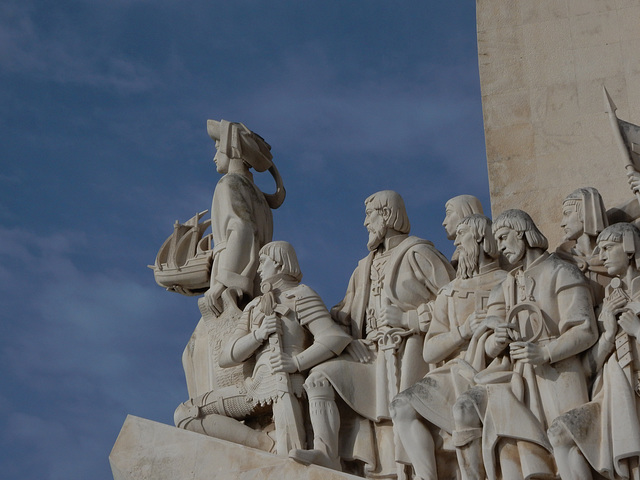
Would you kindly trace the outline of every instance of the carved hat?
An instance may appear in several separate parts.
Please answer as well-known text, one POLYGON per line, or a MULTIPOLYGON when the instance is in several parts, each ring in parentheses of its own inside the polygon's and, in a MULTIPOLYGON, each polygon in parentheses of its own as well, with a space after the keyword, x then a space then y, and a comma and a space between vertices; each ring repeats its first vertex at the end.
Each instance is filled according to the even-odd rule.
POLYGON ((597 235, 609 225, 603 200, 597 189, 593 187, 583 187, 575 190, 564 199, 563 204, 570 203, 582 202, 583 222, 583 229, 586 234, 593 237, 597 235))
POLYGON ((211 120, 207 120, 207 130, 210 137, 219 142, 218 146, 218 150, 230 158, 241 159, 259 172, 263 172, 269 169, 273 165, 270 145, 260 136, 254 133, 241 123, 236 123, 223 120, 219 121, 211 120))

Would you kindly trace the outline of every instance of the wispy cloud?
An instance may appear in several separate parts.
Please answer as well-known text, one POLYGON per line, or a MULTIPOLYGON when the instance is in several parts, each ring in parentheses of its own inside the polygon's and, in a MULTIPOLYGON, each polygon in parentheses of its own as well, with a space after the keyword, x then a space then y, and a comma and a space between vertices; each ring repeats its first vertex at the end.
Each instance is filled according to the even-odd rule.
POLYGON ((115 89, 121 92, 138 92, 146 90, 157 84, 156 77, 151 69, 141 63, 109 49, 108 45, 96 38, 88 42, 71 19, 60 19, 60 12, 39 11, 33 2, 16 2, 11 0, 0 5, 0 63, 6 71, 18 74, 29 75, 63 84, 81 85, 90 87, 115 89), (57 20, 62 22, 64 28, 45 28, 35 20, 36 12, 39 17, 50 15, 58 15, 57 20))
MULTIPOLYGON (((7 422, 3 432, 3 444, 28 448, 32 460, 52 472, 50 478, 69 478, 69 472, 84 469, 86 478, 93 477, 96 465, 103 464, 106 470, 106 457, 126 412, 134 412, 141 401, 149 407, 147 413, 169 423, 173 408, 187 394, 183 390, 179 360, 180 345, 187 340, 174 339, 171 332, 180 331, 174 302, 150 281, 143 284, 116 271, 91 273, 76 267, 74 256, 90 247, 83 236, 75 232, 62 232, 46 237, 25 230, 0 228, 0 261, 7 267, 1 271, 0 294, 8 300, 3 310, 8 319, 0 344, 0 361, 5 371, 2 376, 14 388, 7 389, 0 407, 7 422), (177 324, 172 327, 163 316, 174 310, 177 324), (29 401, 30 397, 47 399, 41 407, 29 401), (174 350, 174 356, 169 358, 157 348, 174 350), (60 456, 66 456, 66 462, 57 461, 60 456), (75 462, 73 469, 62 467, 75 462)), ((195 311, 191 322, 195 325, 197 318, 195 311)))

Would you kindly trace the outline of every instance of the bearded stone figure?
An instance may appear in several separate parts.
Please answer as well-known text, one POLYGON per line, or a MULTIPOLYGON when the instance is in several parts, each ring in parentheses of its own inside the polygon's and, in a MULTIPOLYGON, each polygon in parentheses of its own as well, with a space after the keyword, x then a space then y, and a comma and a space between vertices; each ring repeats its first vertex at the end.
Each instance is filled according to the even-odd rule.
MULTIPOLYGON (((448 200, 445 204, 445 217, 442 223, 449 240, 455 240, 457 226, 464 218, 473 214, 483 214, 483 209, 480 201, 476 196, 464 194, 466 195, 459 195, 448 200)), ((454 268, 457 268, 459 253, 457 247, 453 254, 451 262, 454 268)))
POLYGON ((380 191, 365 199, 365 226, 369 233, 368 247, 370 254, 360 261, 351 278, 344 300, 331 310, 332 317, 351 334, 353 340, 341 356, 314 367, 305 383, 310 409, 310 418, 314 434, 314 448, 310 450, 293 450, 289 455, 299 462, 317 464, 340 470, 342 461, 363 460, 365 476, 395 476, 398 469, 393 431, 390 420, 389 403, 398 392, 414 384, 427 373, 427 364, 422 357, 424 332, 428 326, 427 304, 435 299, 438 291, 454 277, 454 270, 444 256, 428 241, 409 235, 410 225, 402 197, 394 191, 380 191))
POLYGON ((456 229, 455 245, 459 254, 456 278, 441 289, 431 308, 432 320, 424 342, 423 358, 426 363, 442 365, 427 374, 422 380, 397 395, 390 406, 394 428, 418 477, 425 480, 436 480, 440 478, 455 478, 455 472, 446 472, 447 458, 436 463, 437 453, 444 451, 455 452, 451 437, 454 429, 452 407, 457 397, 474 385, 473 376, 485 368, 484 344, 489 332, 484 323, 490 292, 506 278, 506 272, 500 269, 498 259, 498 248, 491 230, 491 220, 477 213, 461 220, 456 229))
POLYGON ((546 430, 556 417, 585 403, 588 398, 585 372, 579 354, 589 348, 597 339, 592 297, 587 281, 578 268, 547 252, 548 242, 528 214, 519 210, 507 210, 495 219, 492 227, 500 250, 510 263, 517 265, 489 298, 486 324, 493 330, 485 344, 486 353, 497 360, 474 378, 477 385, 458 397, 453 408, 455 446, 463 480, 487 477, 492 480, 500 478, 553 478, 556 470, 546 430))

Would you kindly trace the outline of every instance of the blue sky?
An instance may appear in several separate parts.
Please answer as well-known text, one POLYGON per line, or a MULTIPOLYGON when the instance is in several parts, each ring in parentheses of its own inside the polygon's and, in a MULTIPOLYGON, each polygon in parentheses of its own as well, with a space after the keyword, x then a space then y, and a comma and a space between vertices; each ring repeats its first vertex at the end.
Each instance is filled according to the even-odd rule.
MULTIPOLYGON (((318 291, 329 307, 340 301, 357 260, 366 254, 363 199, 378 189, 395 189, 405 198, 414 234, 432 240, 447 256, 454 250, 441 227, 446 199, 462 193, 475 194, 488 206, 488 186, 477 59, 474 1, 231 1, 58 0, 54 1, 6 0, 0 4, 0 197, 0 292, 2 315, 0 326, 0 479, 111 479, 108 456, 127 413, 170 424, 174 409, 187 395, 181 364, 181 353, 199 318, 196 300, 158 288, 148 267, 176 219, 183 221, 209 206, 218 175, 212 161, 215 146, 206 133, 207 118, 241 121, 269 141, 288 193, 285 204, 274 213, 275 239, 289 240, 297 249, 306 283, 318 291)), ((256 177, 266 191, 274 188, 267 173, 256 177)))

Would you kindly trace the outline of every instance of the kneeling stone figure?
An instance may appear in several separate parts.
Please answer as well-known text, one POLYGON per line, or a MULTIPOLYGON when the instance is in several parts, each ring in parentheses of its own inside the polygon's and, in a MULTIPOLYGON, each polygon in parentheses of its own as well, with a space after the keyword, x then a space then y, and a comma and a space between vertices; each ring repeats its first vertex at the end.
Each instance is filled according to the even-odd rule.
POLYGON ((267 433, 247 426, 253 424, 259 427, 265 414, 273 412, 277 441, 275 447, 279 454, 304 443, 303 422, 299 402, 303 392, 304 371, 340 353, 352 339, 331 318, 321 298, 310 287, 299 283, 302 276, 293 247, 288 242, 277 241, 265 245, 260 251, 260 264, 258 269, 262 282, 261 286, 263 293, 248 304, 239 320, 235 331, 223 349, 219 362, 222 368, 244 364, 246 375, 244 382, 210 392, 181 404, 174 414, 175 426, 268 451, 274 450, 274 441, 267 433), (236 420, 245 420, 244 424, 236 420))

